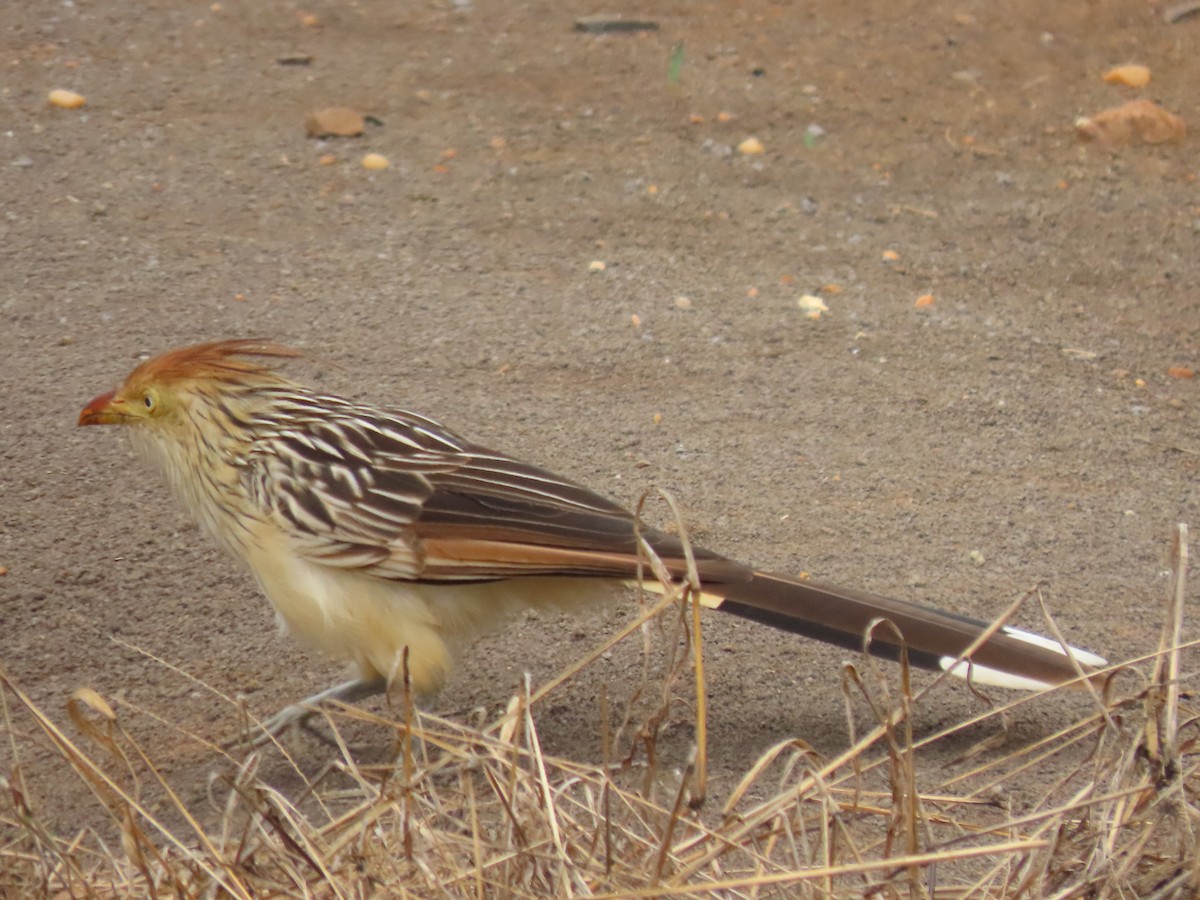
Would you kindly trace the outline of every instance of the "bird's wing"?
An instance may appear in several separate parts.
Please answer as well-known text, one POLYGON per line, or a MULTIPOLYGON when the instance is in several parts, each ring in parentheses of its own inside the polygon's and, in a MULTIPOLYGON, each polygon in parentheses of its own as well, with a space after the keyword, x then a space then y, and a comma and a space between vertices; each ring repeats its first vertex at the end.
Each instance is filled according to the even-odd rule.
MULTIPOLYGON (((637 529, 634 517, 620 505, 555 474, 470 443, 428 419, 410 413, 376 410, 334 402, 337 398, 319 398, 324 405, 319 415, 306 416, 294 409, 257 441, 250 479, 255 495, 291 536, 299 553, 325 565, 359 569, 384 578, 427 581, 477 581, 531 574, 567 574, 633 577, 638 569, 637 529)), ((683 560, 682 546, 670 535, 643 530, 659 554, 671 561, 683 560)), ((717 564, 722 558, 705 551, 696 552, 717 564)))

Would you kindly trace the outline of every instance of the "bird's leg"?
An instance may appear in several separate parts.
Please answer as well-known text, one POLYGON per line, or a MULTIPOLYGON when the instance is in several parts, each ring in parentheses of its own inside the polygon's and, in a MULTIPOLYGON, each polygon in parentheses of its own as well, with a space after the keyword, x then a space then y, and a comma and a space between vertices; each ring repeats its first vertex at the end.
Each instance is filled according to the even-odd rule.
MULTIPOLYGON (((376 677, 371 679, 354 679, 317 693, 297 703, 287 707, 262 723, 251 743, 252 748, 262 747, 295 725, 303 725, 319 712, 319 706, 329 702, 351 704, 384 692, 388 689, 386 679, 376 677)), ((317 736, 328 743, 328 739, 314 731, 317 736)))

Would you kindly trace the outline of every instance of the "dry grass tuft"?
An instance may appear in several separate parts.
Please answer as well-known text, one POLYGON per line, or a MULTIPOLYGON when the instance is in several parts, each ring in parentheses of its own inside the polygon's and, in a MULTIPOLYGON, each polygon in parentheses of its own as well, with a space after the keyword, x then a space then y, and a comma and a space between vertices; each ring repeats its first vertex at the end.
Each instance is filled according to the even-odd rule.
POLYGON ((118 843, 92 830, 58 834, 33 807, 20 771, 21 747, 10 737, 13 768, 0 786, 0 895, 67 897, 198 896, 682 897, 720 892, 720 896, 1169 897, 1191 895, 1200 885, 1196 830, 1200 819, 1196 704, 1181 688, 1195 674, 1184 670, 1182 628, 1187 530, 1181 525, 1173 549, 1174 579, 1162 643, 1157 653, 1113 667, 1106 691, 1093 693, 1087 713, 1048 736, 1017 746, 1004 724, 1016 709, 1044 698, 1027 695, 927 737, 914 738, 913 715, 937 685, 914 692, 902 667, 892 684, 870 664, 843 669, 848 707, 871 709, 869 727, 838 757, 824 760, 798 739, 769 748, 718 808, 705 802, 701 629, 676 590, 558 679, 535 690, 528 680, 503 713, 479 728, 421 713, 402 697, 399 722, 348 707, 326 714, 338 748, 335 762, 299 796, 286 797, 257 777, 260 754, 221 760, 209 794, 217 812, 184 802, 110 705, 92 690, 78 691, 68 709, 78 735, 70 737, 0 671, 5 724, 11 737, 16 716, 34 722, 109 814, 118 843), (651 665, 622 716, 600 715, 606 758, 598 765, 544 754, 535 714, 538 704, 613 643, 639 633, 649 643, 654 619, 678 627, 659 672, 651 665), (654 749, 660 728, 686 691, 699 737, 691 765, 682 773, 663 768, 654 749), (351 719, 395 734, 395 764, 360 766, 341 736, 351 719), (947 768, 925 764, 931 750, 989 734, 947 768), (154 812, 142 798, 152 791, 164 800, 154 812), (1036 774, 1042 770, 1067 773, 1046 784, 1036 774))

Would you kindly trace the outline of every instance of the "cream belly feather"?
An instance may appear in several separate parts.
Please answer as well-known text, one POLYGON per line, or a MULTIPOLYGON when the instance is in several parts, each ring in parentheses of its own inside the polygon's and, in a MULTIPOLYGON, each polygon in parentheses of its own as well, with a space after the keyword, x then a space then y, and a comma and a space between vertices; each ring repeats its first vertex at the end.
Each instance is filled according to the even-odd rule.
POLYGON ((597 607, 619 596, 621 584, 592 578, 532 577, 474 583, 432 585, 366 578, 359 572, 322 566, 270 545, 286 541, 279 533, 265 530, 247 551, 246 560, 285 627, 293 636, 335 658, 354 662, 363 680, 381 677, 396 684, 402 676, 403 651, 407 646, 409 674, 414 693, 424 699, 440 691, 451 669, 456 652, 479 635, 498 627, 503 621, 522 610, 534 607, 570 609, 597 607))

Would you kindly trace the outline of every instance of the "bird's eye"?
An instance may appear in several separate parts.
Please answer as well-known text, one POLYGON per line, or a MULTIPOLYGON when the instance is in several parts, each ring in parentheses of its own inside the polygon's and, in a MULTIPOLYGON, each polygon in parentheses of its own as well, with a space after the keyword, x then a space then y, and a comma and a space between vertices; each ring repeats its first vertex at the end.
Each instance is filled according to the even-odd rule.
POLYGON ((144 405, 147 410, 153 410, 157 404, 155 398, 152 394, 148 393, 144 395, 143 400, 144 405))

